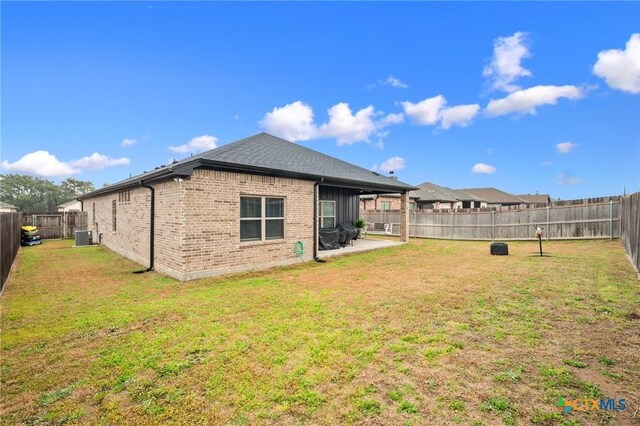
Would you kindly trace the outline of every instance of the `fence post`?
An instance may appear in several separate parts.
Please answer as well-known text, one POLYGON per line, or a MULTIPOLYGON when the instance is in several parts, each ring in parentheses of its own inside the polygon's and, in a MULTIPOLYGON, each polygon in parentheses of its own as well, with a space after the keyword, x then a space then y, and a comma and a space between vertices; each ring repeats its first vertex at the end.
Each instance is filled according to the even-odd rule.
POLYGON ((454 233, 454 214, 452 209, 451 212, 450 219, 451 217, 450 224, 451 222, 450 231, 450 239, 453 239, 454 233))
POLYGON ((546 207, 546 229, 547 241, 551 240, 550 239, 550 207, 548 204, 546 207))
POLYGON ((495 212, 493 209, 491 212, 492 223, 491 224, 491 231, 492 241, 495 241, 495 212))
POLYGON ((609 215, 610 233, 610 239, 613 239, 613 200, 610 200, 609 203, 609 215))

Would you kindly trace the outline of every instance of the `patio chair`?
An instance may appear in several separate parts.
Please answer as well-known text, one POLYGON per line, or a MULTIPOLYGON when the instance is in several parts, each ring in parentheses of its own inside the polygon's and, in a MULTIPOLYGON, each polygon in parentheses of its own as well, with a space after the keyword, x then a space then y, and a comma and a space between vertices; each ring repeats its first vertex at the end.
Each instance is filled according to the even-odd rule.
POLYGON ((361 238, 366 239, 368 235, 368 231, 369 223, 367 222, 365 222, 365 225, 362 229, 361 227, 360 234, 361 238))
POLYGON ((391 235, 392 233, 392 225, 387 223, 385 224, 384 225, 384 231, 385 235, 391 235))

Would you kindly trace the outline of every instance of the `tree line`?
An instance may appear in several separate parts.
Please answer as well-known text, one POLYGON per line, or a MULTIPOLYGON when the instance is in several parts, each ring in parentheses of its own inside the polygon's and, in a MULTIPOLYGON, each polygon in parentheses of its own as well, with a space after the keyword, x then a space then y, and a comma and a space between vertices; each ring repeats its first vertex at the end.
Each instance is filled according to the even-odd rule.
POLYGON ((0 200, 17 207, 18 211, 22 211, 29 214, 53 212, 57 211, 57 206, 75 199, 80 195, 95 190, 93 183, 89 181, 84 181, 72 178, 68 178, 63 180, 58 184, 50 180, 35 177, 27 175, 9 174, 6 175, 0 174, 0 200))

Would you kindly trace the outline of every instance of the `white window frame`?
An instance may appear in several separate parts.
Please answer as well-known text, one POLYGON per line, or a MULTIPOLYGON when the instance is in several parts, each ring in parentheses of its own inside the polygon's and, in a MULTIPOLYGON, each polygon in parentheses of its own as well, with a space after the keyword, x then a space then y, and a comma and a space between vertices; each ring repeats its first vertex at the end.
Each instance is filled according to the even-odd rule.
MULTIPOLYGON (((327 218, 333 218, 334 227, 333 225, 332 229, 337 227, 336 218, 336 201, 334 200, 319 200, 318 206, 319 210, 318 214, 319 226, 320 229, 328 229, 324 227, 324 219, 327 218), (323 213, 323 203, 331 203, 333 206, 333 215, 331 216, 324 216, 323 213)), ((332 228, 327 228, 330 229, 332 228)))
POLYGON ((260 239, 242 239, 241 230, 239 228, 239 237, 241 243, 252 243, 270 241, 284 240, 286 236, 286 197, 278 196, 267 196, 247 194, 242 194, 240 197, 240 206, 243 198, 261 198, 261 217, 254 217, 242 218, 241 216, 240 207, 238 211, 239 215, 239 222, 246 221, 255 221, 260 220, 261 224, 260 231, 260 239), (266 217, 266 199, 275 199, 282 200, 283 204, 283 217, 266 217), (283 236, 274 238, 266 238, 266 222, 269 220, 282 220, 283 224, 283 236))
POLYGON ((381 210, 391 210, 391 201, 381 201, 381 210), (385 208, 385 206, 388 206, 388 208, 385 208))

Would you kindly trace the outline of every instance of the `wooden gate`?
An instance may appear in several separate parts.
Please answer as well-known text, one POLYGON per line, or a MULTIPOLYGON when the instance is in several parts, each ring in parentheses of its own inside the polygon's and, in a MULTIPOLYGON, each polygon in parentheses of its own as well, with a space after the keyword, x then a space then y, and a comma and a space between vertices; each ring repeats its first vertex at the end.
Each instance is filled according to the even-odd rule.
POLYGON ((36 226, 42 239, 54 239, 75 238, 75 230, 87 230, 87 212, 73 212, 52 213, 28 215, 23 216, 23 225, 29 225, 36 226))

